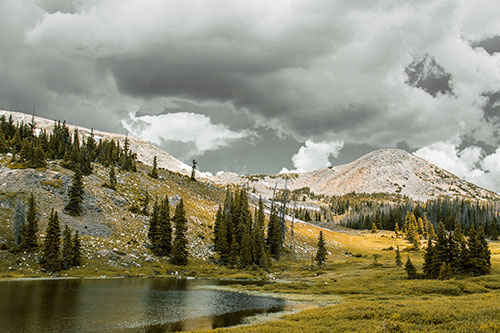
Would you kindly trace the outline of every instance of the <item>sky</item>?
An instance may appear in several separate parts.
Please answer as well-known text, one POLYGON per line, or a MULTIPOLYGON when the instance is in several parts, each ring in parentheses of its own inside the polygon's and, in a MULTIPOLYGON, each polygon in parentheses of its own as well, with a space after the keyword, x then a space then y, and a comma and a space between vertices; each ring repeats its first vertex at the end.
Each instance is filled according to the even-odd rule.
POLYGON ((275 173, 288 170, 305 171, 346 163, 378 148, 399 148, 404 149, 481 186, 500 192, 500 19, 500 4, 497 0, 477 2, 464 0, 422 1, 367 0, 349 1, 317 0, 240 1, 236 0, 148 0, 0 0, 0 109, 29 112, 35 107, 37 115, 87 127, 139 136, 186 162, 196 158, 200 169, 213 172, 221 170, 243 173, 275 173))

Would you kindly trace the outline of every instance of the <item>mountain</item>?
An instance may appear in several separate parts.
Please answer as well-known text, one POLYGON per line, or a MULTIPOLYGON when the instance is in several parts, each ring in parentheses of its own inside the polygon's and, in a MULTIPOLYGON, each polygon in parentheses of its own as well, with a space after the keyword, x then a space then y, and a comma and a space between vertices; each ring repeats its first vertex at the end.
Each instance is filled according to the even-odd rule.
MULTIPOLYGON (((457 196, 484 199, 500 199, 499 195, 468 182, 432 164, 421 158, 402 150, 396 149, 380 149, 367 154, 356 160, 347 164, 301 173, 293 173, 270 175, 241 175, 231 172, 220 172, 215 176, 208 172, 196 171, 197 177, 220 186, 231 184, 242 185, 248 185, 265 197, 271 197, 273 189, 278 181, 278 188, 283 188, 286 180, 289 189, 295 190, 308 188, 312 193, 327 195, 341 195, 352 192, 361 193, 398 193, 417 200, 425 200, 442 196, 457 196)), ((137 153, 138 160, 146 165, 152 166, 154 156, 157 156, 158 167, 185 175, 190 175, 191 167, 159 148, 138 138, 128 137, 131 150, 137 153)), ((123 145, 126 135, 98 131, 94 131, 95 139, 104 138, 117 140, 123 145)), ((0 115, 12 116, 15 122, 31 122, 31 115, 8 111, 0 111, 0 115)), ((45 118, 35 117, 36 127, 52 130, 54 122, 45 118)), ((71 130, 78 129, 81 137, 86 139, 90 134, 90 130, 86 128, 68 125, 71 130)))
POLYGON ((499 195, 468 182, 432 164, 421 158, 402 150, 396 149, 380 149, 367 154, 350 163, 346 164, 303 173, 292 173, 266 176, 262 175, 238 176, 234 174, 221 174, 216 177, 221 183, 227 183, 248 184, 259 192, 270 194, 278 181, 278 188, 283 188, 286 179, 288 188, 295 190, 307 188, 315 194, 323 194, 329 196, 346 194, 351 192, 362 193, 398 193, 417 200, 425 200, 442 196, 457 196, 484 199, 500 199, 499 195))

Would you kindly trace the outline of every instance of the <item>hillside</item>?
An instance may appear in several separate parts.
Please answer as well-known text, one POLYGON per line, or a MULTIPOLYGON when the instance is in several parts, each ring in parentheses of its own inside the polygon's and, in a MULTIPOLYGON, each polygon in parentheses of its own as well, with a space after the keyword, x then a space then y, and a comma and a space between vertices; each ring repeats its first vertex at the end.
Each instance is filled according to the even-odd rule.
POLYGON ((353 192, 360 193, 398 193, 420 201, 443 196, 456 196, 485 199, 500 199, 497 194, 465 181, 417 156, 398 149, 380 149, 367 154, 351 163, 303 173, 293 173, 274 175, 260 175, 240 176, 228 173, 219 175, 215 178, 221 183, 248 184, 259 192, 270 194, 278 181, 278 188, 283 188, 286 180, 289 189, 295 190, 308 187, 314 194, 323 194, 328 196, 345 194, 353 192))

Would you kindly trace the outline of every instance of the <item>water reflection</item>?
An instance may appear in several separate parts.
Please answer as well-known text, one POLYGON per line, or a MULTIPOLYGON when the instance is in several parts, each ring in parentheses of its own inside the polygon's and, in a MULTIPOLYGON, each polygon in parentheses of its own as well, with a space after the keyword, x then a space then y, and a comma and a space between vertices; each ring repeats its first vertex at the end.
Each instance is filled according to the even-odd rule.
POLYGON ((0 281, 0 332, 63 332, 86 331, 147 332, 166 332, 206 328, 215 328, 240 324, 249 316, 261 313, 281 311, 285 308, 285 301, 273 298, 252 296, 244 294, 202 288, 205 286, 218 285, 225 283, 217 280, 138 279, 124 279, 96 280, 89 279, 83 280, 0 281))

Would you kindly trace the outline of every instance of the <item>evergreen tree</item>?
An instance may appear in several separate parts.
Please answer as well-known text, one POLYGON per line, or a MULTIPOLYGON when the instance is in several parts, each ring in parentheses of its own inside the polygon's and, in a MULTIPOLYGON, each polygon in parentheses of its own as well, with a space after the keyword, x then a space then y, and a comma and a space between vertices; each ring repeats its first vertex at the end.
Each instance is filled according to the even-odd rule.
POLYGON ((254 246, 254 263, 260 267, 267 267, 267 255, 265 246, 264 225, 265 222, 264 209, 262 198, 259 198, 258 208, 256 213, 254 227, 254 238, 253 242, 254 246))
POLYGON ((46 270, 54 272, 59 271, 61 267, 60 248, 60 229, 58 213, 52 209, 49 219, 48 225, 45 234, 46 235, 43 243, 42 254, 42 265, 46 270))
POLYGON ((170 254, 172 250, 172 243, 171 245, 172 237, 172 230, 170 218, 169 204, 168 197, 164 197, 166 198, 160 204, 157 222, 155 241, 155 254, 159 256, 166 256, 170 254))
POLYGON ((158 233, 157 231, 158 227, 159 215, 159 210, 158 199, 156 199, 154 203, 150 218, 150 220, 148 232, 148 237, 150 245, 151 250, 155 253, 157 249, 158 244, 157 243, 157 237, 158 233))
POLYGON ((173 243, 172 254, 172 258, 171 262, 175 265, 186 265, 188 261, 188 255, 186 234, 187 230, 187 221, 185 215, 183 200, 181 199, 177 206, 176 205, 175 213, 173 217, 173 223, 175 227, 175 238, 173 243))
POLYGON ((315 258, 315 260, 320 268, 321 268, 326 260, 327 251, 325 245, 325 241, 324 236, 322 231, 320 231, 320 232, 317 245, 317 252, 315 258))
POLYGON ((26 217, 26 222, 23 226, 22 231, 22 247, 29 250, 38 248, 37 238, 38 226, 38 222, 35 198, 32 192, 28 201, 28 211, 26 217))
POLYGON ((372 223, 371 231, 372 233, 376 233, 377 231, 377 227, 375 222, 372 223))
POLYGON ((397 246, 396 251, 396 256, 395 260, 396 264, 396 267, 400 268, 403 264, 401 257, 400 250, 399 251, 399 246, 397 246))
POLYGON ((279 260, 282 239, 281 234, 281 228, 278 216, 276 210, 272 208, 270 215, 269 224, 268 222, 267 242, 271 256, 275 258, 273 259, 279 260))
POLYGON ((110 169, 109 174, 108 187, 111 189, 116 190, 117 181, 116 179, 115 170, 113 166, 111 166, 110 169))
POLYGON ((72 253, 73 255, 71 263, 72 266, 80 266, 81 262, 81 244, 80 242, 78 230, 75 233, 72 241, 73 247, 72 253))
POLYGON ((154 179, 156 179, 158 178, 157 165, 157 158, 158 157, 154 156, 153 165, 151 172, 149 174, 150 177, 154 179))
POLYGON ((82 175, 79 169, 76 169, 73 176, 73 181, 69 193, 69 201, 65 208, 69 215, 75 216, 79 216, 82 211, 81 205, 83 201, 83 188, 82 175))
POLYGON ((399 238, 400 232, 398 223, 395 223, 395 232, 396 238, 399 238))
POLYGON ((424 255, 424 263, 423 267, 424 275, 427 278, 434 279, 432 278, 437 278, 437 277, 439 273, 439 267, 440 267, 436 261, 436 251, 431 240, 430 242, 429 240, 427 248, 424 255))
POLYGON ((484 231, 482 227, 480 227, 477 232, 472 230, 469 240, 470 260, 471 272, 474 276, 488 274, 491 268, 491 264, 490 260, 491 256, 487 241, 486 242, 484 231))
POLYGON ((197 161, 193 159, 192 164, 192 168, 191 175, 190 177, 191 181, 195 181, 196 180, 195 176, 195 172, 197 165, 197 161))
POLYGON ((216 216, 213 230, 214 236, 213 240, 215 248, 216 251, 220 251, 219 246, 220 248, 220 235, 223 221, 222 212, 222 207, 219 205, 216 216))
POLYGON ((18 246, 22 245, 23 239, 23 235, 26 223, 26 205, 22 201, 18 199, 16 203, 16 208, 14 214, 13 222, 12 227, 12 231, 15 245, 18 246))
POLYGON ((414 279, 418 278, 418 275, 415 267, 411 261, 410 257, 408 255, 407 260, 407 261, 405 265, 405 271, 406 269, 408 279, 414 279))
POLYGON ((74 255, 73 250, 74 250, 73 245, 73 243, 71 231, 68 226, 66 224, 63 233, 62 256, 61 267, 64 271, 65 270, 69 269, 73 260, 74 255))
POLYGON ((489 229, 489 233, 491 240, 498 240, 499 238, 499 233, 498 229, 497 222, 494 218, 491 222, 489 229))

